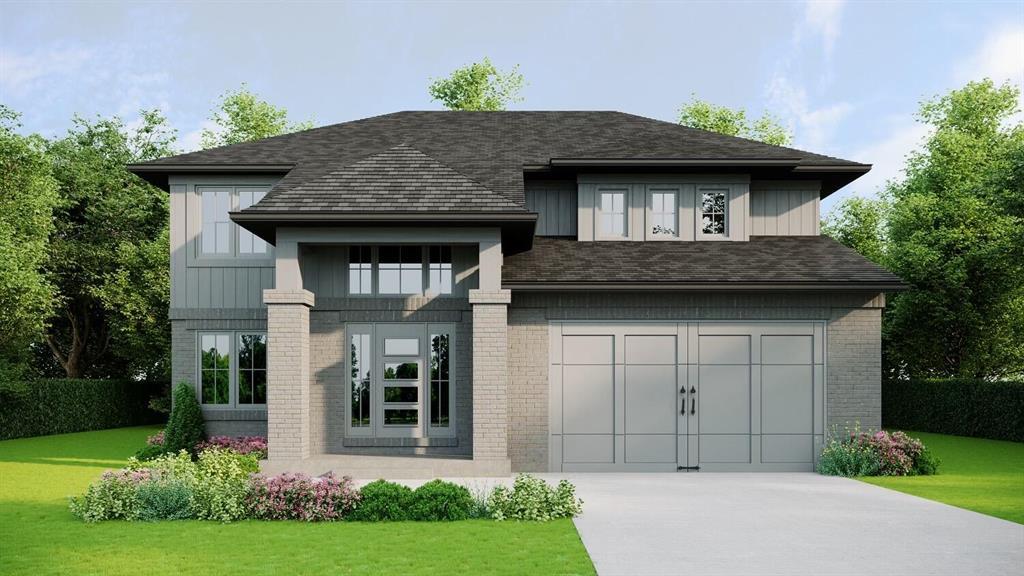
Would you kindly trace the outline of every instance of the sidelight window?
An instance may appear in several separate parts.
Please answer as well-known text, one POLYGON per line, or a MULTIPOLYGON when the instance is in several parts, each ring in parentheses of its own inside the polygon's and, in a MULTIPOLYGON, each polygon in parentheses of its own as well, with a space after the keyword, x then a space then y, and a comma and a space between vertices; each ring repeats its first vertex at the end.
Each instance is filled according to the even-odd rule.
POLYGON ((350 423, 353 428, 363 428, 371 426, 371 368, 372 362, 371 335, 367 333, 353 333, 350 338, 350 362, 351 366, 350 381, 350 423))
POLYGON ((429 377, 430 397, 430 426, 436 428, 449 428, 450 417, 450 335, 446 333, 430 334, 430 373, 429 377))

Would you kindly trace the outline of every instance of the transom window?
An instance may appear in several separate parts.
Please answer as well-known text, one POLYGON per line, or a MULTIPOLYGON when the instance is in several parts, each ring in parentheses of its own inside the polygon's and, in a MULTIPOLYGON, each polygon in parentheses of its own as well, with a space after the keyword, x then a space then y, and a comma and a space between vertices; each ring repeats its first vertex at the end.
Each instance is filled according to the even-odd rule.
POLYGON ((422 248, 417 246, 380 246, 379 251, 379 273, 378 277, 379 293, 384 294, 401 294, 410 295, 422 293, 423 289, 423 275, 422 248))
POLYGON ((349 250, 349 294, 372 294, 372 251, 370 247, 364 246, 352 246, 349 250))
POLYGON ((453 251, 452 246, 417 246, 386 245, 382 246, 349 246, 348 283, 348 294, 353 295, 417 295, 421 294, 452 295, 454 286, 453 251))
POLYGON ((626 220, 625 199, 626 195, 624 191, 618 191, 616 192, 601 192, 600 196, 599 215, 599 221, 600 235, 608 237, 626 237, 627 231, 626 220))
POLYGON ((678 236, 678 194, 674 191, 662 191, 658 190, 650 192, 650 219, 649 226, 651 235, 655 237, 664 237, 669 238, 678 236))
POLYGON ((244 406, 265 406, 267 401, 267 362, 266 358, 267 337, 265 333, 240 332, 203 332, 198 335, 199 353, 199 397, 202 404, 217 407, 244 406))
POLYGON ((711 191, 709 192, 703 192, 701 196, 701 228, 703 234, 712 235, 726 235, 727 231, 726 223, 727 195, 725 191, 711 191))

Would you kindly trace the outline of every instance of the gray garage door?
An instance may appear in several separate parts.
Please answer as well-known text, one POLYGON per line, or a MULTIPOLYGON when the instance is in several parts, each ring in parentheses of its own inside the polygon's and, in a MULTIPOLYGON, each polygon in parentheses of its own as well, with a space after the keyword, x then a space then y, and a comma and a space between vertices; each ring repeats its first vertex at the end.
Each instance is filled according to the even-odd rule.
POLYGON ((550 469, 554 471, 671 471, 679 469, 721 471, 812 471, 824 428, 824 325, 818 322, 781 322, 581 323, 557 322, 551 324, 550 469))

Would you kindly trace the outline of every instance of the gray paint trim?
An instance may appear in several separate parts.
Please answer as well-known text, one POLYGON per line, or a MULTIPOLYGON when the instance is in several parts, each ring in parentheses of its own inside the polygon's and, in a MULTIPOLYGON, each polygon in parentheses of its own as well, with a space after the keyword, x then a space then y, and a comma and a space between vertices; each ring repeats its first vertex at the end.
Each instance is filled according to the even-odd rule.
POLYGON ((759 284, 735 283, 717 283, 713 284, 701 283, 688 284, 682 283, 668 283, 664 284, 635 282, 626 284, 614 283, 503 283, 502 288, 512 290, 533 291, 597 290, 634 291, 662 290, 675 291, 706 291, 710 290, 757 291, 799 290, 810 291, 901 291, 910 288, 904 284, 780 284, 763 283, 759 284))

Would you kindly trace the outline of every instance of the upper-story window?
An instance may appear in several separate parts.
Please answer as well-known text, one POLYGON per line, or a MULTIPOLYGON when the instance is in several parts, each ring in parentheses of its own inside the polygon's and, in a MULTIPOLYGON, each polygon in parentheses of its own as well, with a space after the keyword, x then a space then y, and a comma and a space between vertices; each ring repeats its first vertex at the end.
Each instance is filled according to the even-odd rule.
POLYGON ((422 248, 417 246, 380 246, 379 251, 379 268, 378 285, 380 294, 398 294, 411 295, 423 293, 423 255, 422 248))
POLYGON ((232 224, 228 216, 231 204, 231 190, 227 188, 213 188, 200 191, 201 197, 202 226, 201 239, 201 249, 204 254, 231 254, 230 236, 232 224))
POLYGON ((365 246, 352 246, 349 250, 349 294, 372 294, 372 251, 371 247, 365 246))
MULTIPOLYGON (((239 253, 244 254, 265 254, 267 251, 267 245, 265 241, 246 230, 239 227, 239 253)), ((239 190, 239 210, 243 210, 259 202, 265 196, 265 191, 261 190, 239 190)))
POLYGON ((452 294, 452 253, 450 246, 433 246, 429 248, 429 260, 428 264, 429 270, 429 292, 436 294, 452 294))
POLYGON ((650 218, 648 224, 651 236, 657 238, 675 238, 679 236, 678 202, 678 193, 673 190, 662 190, 654 189, 649 192, 650 218))
POLYGON ((704 235, 719 235, 723 236, 727 234, 727 213, 727 193, 724 191, 706 191, 701 194, 701 202, 700 206, 701 216, 701 230, 704 235))
POLYGON ((627 234, 626 213, 626 191, 601 191, 599 202, 599 232, 602 237, 620 237, 625 238, 627 234))
POLYGON ((448 295, 453 293, 454 280, 453 267, 453 250, 451 246, 411 246, 386 245, 382 246, 350 246, 348 250, 349 258, 348 295, 418 295, 422 294, 439 295, 448 295))

